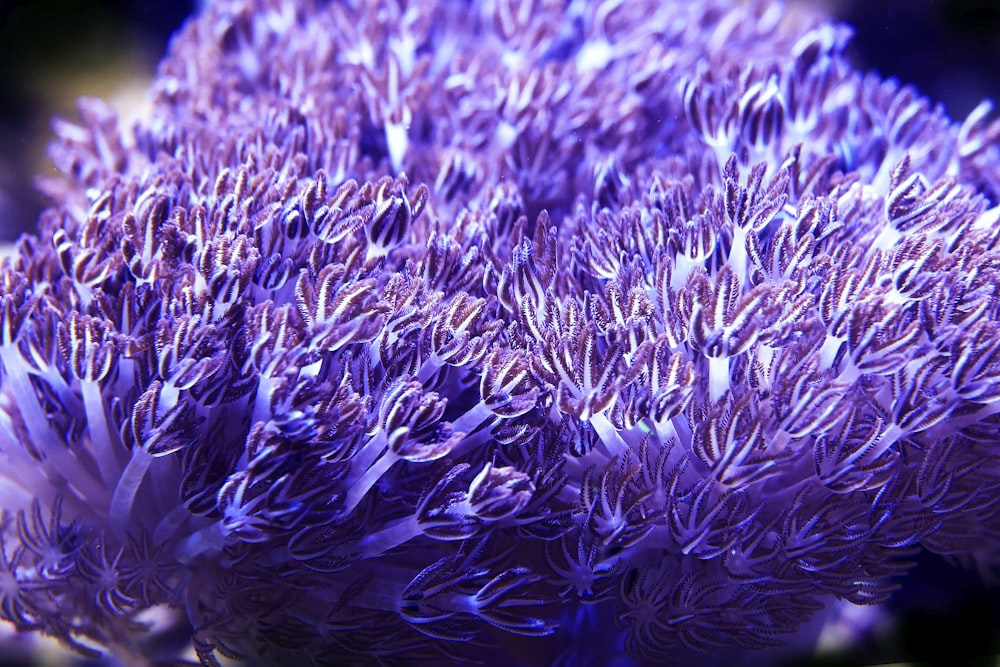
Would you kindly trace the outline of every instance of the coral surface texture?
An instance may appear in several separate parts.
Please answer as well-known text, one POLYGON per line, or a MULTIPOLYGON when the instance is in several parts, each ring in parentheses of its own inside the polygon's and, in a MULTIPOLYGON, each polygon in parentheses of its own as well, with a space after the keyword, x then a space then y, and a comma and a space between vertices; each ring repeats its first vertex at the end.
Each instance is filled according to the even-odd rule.
POLYGON ((40 184, 51 205, 0 268, 0 616, 21 631, 49 635, 81 653, 131 666, 241 660, 251 665, 689 665, 816 639, 815 625, 836 607, 885 603, 925 549, 995 579, 1000 565, 1000 125, 987 102, 958 123, 911 88, 854 70, 843 55, 851 30, 798 5, 720 0, 338 1, 218 0, 177 33, 154 81, 151 112, 129 127, 98 100, 81 100, 79 119, 54 122, 53 173, 40 184), (187 656, 161 635, 183 634, 187 656))

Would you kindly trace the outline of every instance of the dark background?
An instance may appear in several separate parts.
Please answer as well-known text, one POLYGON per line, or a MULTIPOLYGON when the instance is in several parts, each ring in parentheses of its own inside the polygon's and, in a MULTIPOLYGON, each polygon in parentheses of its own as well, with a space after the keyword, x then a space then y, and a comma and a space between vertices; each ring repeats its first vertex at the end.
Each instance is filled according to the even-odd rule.
POLYGON ((984 98, 988 97, 1000 105, 1000 0, 833 0, 826 5, 831 12, 856 30, 850 53, 856 65, 913 84, 930 99, 942 103, 953 119, 961 120, 984 98))
POLYGON ((76 119, 75 100, 81 95, 120 99, 123 93, 140 102, 172 33, 191 12, 197 0, 0 0, 0 244, 32 229, 44 202, 33 190, 33 178, 51 168, 44 151, 51 134, 49 122, 53 114, 76 119))

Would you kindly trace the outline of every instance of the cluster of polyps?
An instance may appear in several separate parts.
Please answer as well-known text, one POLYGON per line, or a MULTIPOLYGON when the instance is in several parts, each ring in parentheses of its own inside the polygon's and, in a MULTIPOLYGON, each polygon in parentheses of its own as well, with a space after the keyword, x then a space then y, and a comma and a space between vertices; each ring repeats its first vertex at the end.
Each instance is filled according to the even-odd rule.
POLYGON ((439 662, 493 642, 516 653, 511 634, 529 637, 542 661, 600 662, 621 651, 656 661, 723 647, 758 649, 777 643, 835 598, 874 604, 889 596, 921 547, 991 569, 1000 550, 1000 326, 997 134, 983 107, 959 128, 908 89, 853 73, 841 56, 847 32, 776 4, 715 2, 486 2, 474 7, 440 3, 321 3, 241 0, 215 3, 177 37, 156 81, 154 112, 127 133, 99 102, 84 102, 81 126, 58 122, 52 155, 63 176, 43 184, 54 205, 0 270, 0 443, 5 521, 0 522, 0 615, 22 630, 49 633, 86 654, 103 647, 128 664, 167 659, 141 622, 147 609, 164 606, 192 629, 194 649, 206 665, 224 654, 262 663, 439 662))

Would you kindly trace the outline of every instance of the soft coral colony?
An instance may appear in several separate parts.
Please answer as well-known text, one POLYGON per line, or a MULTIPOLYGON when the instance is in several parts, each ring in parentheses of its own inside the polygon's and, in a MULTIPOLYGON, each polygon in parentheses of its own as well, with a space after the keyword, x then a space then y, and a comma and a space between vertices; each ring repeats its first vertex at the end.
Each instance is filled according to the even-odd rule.
POLYGON ((145 609, 170 608, 208 666, 226 655, 259 664, 346 664, 534 654, 536 662, 596 663, 622 653, 654 664, 691 653, 778 645, 831 602, 879 603, 892 594, 922 548, 994 574, 1000 549, 1000 128, 983 105, 959 126, 909 88, 852 71, 841 54, 849 32, 797 8, 762 2, 344 2, 226 1, 214 3, 176 37, 155 81, 153 111, 131 130, 96 100, 81 103, 82 124, 58 123, 51 155, 61 175, 42 184, 54 203, 2 267, 0 616, 22 630, 50 634, 83 653, 106 650, 128 665, 155 661, 142 624, 145 609))

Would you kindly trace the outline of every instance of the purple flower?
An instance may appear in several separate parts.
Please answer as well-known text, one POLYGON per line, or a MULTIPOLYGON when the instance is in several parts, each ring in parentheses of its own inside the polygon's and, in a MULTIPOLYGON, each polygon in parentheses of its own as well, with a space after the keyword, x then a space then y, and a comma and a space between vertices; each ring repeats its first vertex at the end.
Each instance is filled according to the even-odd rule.
POLYGON ((849 31, 793 5, 730 2, 330 3, 235 0, 214 3, 176 37, 156 79, 152 114, 128 129, 99 101, 81 101, 81 124, 57 123, 51 154, 61 174, 43 185, 54 204, 0 269, 0 491, 0 616, 21 630, 49 634, 88 656, 103 650, 126 665, 177 659, 152 641, 148 610, 166 611, 166 625, 185 628, 203 665, 234 657, 254 664, 441 664, 442 659, 567 664, 691 662, 704 652, 765 649, 809 635, 808 622, 839 602, 886 602, 923 549, 995 575, 1000 551, 1000 126, 986 104, 957 126, 910 88, 852 71, 842 54, 849 31))

